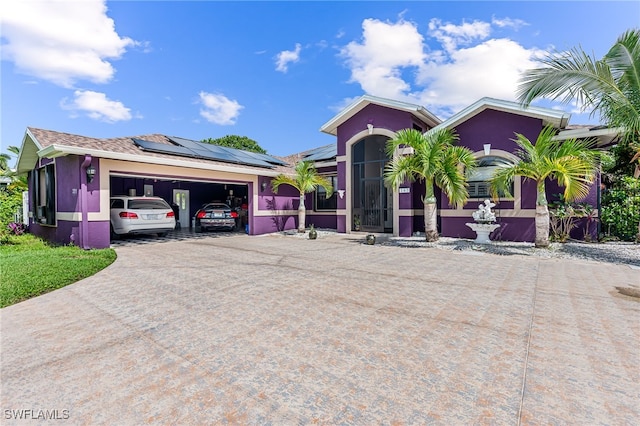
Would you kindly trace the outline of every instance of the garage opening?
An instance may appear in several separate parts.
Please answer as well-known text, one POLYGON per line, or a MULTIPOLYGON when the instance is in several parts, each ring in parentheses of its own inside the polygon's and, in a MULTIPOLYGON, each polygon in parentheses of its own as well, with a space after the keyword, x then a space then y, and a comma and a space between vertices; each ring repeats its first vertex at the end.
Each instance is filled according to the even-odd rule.
POLYGON ((126 174, 111 174, 110 179, 110 195, 147 196, 161 197, 173 207, 176 215, 176 229, 196 231, 194 218, 197 210, 207 203, 215 202, 227 204, 230 208, 238 213, 236 231, 244 233, 244 226, 248 218, 248 184, 243 182, 187 180, 183 179, 154 176, 138 176, 126 174))

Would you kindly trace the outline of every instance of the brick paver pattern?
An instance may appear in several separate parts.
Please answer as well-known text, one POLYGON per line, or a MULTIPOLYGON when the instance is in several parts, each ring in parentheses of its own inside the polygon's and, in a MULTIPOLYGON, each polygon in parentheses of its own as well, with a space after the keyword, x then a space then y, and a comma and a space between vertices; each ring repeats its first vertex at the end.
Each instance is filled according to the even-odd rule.
POLYGON ((516 425, 521 424, 640 425, 640 300, 617 294, 615 286, 640 286, 640 270, 628 266, 581 261, 443 251, 431 248, 408 248, 363 244, 362 237, 339 235, 313 241, 296 237, 231 235, 227 238, 209 238, 117 247, 117 262, 96 275, 62 289, 1 310, 2 424, 26 424, 14 419, 20 410, 67 410, 69 424, 353 424, 516 425))

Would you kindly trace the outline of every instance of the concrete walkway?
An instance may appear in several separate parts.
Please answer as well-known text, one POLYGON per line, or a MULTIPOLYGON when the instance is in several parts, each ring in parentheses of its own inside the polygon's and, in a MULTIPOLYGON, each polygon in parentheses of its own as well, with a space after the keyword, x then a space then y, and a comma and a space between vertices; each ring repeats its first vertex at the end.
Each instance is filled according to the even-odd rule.
POLYGON ((632 425, 640 424, 640 300, 617 294, 614 286, 640 286, 640 270, 626 266, 579 261, 445 251, 434 249, 363 245, 362 240, 339 235, 314 241, 284 236, 251 237, 240 235, 224 238, 211 238, 118 247, 118 261, 96 275, 65 288, 1 310, 2 425, 32 424, 16 417, 58 417, 54 424, 342 424, 517 425, 521 424, 632 425))

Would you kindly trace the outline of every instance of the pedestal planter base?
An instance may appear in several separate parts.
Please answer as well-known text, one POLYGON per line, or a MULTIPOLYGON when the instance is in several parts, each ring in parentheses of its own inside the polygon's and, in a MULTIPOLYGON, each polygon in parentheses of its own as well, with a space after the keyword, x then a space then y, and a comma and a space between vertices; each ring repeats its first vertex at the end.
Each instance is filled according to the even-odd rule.
POLYGON ((492 242, 489 238, 490 233, 501 226, 498 224, 493 224, 471 223, 466 223, 466 227, 467 226, 476 232, 477 236, 474 242, 480 244, 489 244, 492 242))

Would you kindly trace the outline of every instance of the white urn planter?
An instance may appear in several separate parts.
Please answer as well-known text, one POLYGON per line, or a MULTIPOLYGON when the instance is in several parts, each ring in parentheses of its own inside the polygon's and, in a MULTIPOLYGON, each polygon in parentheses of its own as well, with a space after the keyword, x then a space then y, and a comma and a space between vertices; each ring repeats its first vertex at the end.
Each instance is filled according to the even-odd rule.
POLYGON ((491 240, 489 239, 489 235, 496 229, 500 227, 500 224, 470 223, 466 223, 467 226, 477 233, 476 239, 473 241, 478 244, 490 244, 491 240))

